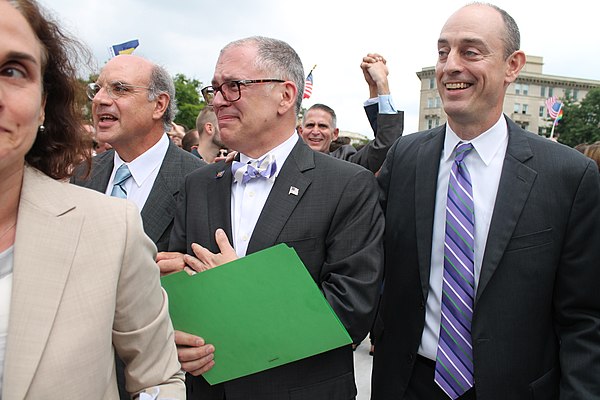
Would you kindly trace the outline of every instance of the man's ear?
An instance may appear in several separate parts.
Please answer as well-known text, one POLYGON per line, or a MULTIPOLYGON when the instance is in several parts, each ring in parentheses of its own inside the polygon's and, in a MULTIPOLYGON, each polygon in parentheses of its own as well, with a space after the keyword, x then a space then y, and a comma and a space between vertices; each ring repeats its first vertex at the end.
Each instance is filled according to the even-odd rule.
POLYGON ((285 82, 280 85, 283 87, 281 91, 281 99, 279 104, 278 111, 280 114, 284 114, 291 108, 295 107, 296 98, 298 91, 296 85, 290 81, 285 82))
POLYGON ((155 100, 156 102, 155 108, 153 114, 153 118, 156 119, 161 119, 166 111, 166 110, 169 105, 170 100, 170 96, 166 93, 165 94, 164 92, 159 94, 155 100))
POLYGON ((524 66, 526 62, 526 57, 524 51, 518 50, 513 53, 507 60, 507 67, 505 80, 505 84, 508 85, 516 80, 521 70, 524 66))
POLYGON ((214 127, 212 123, 208 122, 204 124, 204 131, 211 135, 215 134, 214 133, 214 127))
POLYGON ((332 135, 332 141, 333 141, 337 140, 339 133, 339 128, 335 128, 332 135))

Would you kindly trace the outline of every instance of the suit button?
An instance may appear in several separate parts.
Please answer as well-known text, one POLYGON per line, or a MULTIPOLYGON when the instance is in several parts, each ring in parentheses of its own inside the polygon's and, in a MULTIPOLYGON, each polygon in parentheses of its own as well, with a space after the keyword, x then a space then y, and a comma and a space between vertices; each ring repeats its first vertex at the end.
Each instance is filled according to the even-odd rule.
POLYGON ((411 362, 413 361, 414 356, 411 352, 408 356, 408 361, 411 362))
POLYGON ((420 310, 424 310, 425 308, 425 304, 422 300, 419 306, 420 310))

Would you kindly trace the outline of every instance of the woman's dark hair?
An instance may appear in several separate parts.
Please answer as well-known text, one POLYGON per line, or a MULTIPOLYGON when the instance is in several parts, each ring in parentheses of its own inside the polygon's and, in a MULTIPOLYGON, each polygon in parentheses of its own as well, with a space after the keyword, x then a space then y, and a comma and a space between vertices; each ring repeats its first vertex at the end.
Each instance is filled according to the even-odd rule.
POLYGON ((83 162, 90 166, 91 162, 90 146, 83 130, 81 107, 77 105, 76 96, 79 86, 77 75, 76 62, 83 57, 87 60, 91 59, 89 51, 80 43, 63 32, 56 22, 50 18, 35 0, 8 0, 28 22, 42 46, 42 75, 43 95, 46 101, 45 109, 44 132, 38 132, 35 142, 25 157, 27 163, 55 179, 64 179, 70 177, 75 166, 83 162))

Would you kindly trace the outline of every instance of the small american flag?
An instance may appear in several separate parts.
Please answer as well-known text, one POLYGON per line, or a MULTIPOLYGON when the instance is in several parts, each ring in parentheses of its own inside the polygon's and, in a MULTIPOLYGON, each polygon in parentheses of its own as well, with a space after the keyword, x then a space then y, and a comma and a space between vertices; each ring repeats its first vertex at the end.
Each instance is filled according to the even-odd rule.
POLYGON ((303 99, 309 99, 312 93, 313 83, 312 69, 306 78, 304 90, 303 99))
POLYGON ((548 112, 549 117, 550 117, 555 120, 562 114, 562 103, 558 100, 557 100, 556 96, 552 96, 546 100, 546 105, 548 112))

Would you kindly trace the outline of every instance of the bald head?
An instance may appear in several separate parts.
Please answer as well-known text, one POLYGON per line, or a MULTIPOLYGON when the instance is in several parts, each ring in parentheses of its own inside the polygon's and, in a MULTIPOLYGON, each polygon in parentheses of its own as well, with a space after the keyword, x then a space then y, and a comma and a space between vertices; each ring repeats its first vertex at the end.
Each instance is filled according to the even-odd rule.
POLYGON ((108 61, 102 70, 97 81, 100 89, 93 99, 92 112, 97 133, 99 139, 112 145, 124 160, 130 161, 138 156, 157 143, 165 132, 170 130, 170 125, 175 113, 174 97, 175 91, 172 79, 165 69, 141 57, 132 55, 119 55, 108 61))

